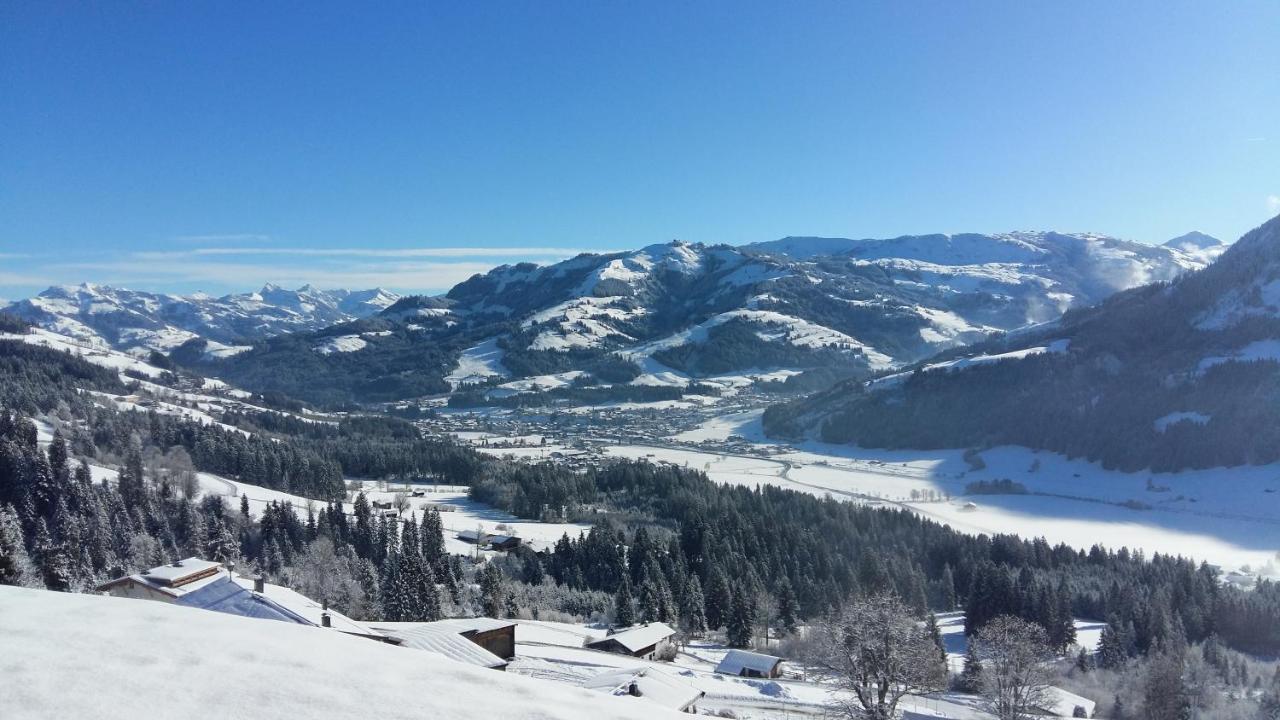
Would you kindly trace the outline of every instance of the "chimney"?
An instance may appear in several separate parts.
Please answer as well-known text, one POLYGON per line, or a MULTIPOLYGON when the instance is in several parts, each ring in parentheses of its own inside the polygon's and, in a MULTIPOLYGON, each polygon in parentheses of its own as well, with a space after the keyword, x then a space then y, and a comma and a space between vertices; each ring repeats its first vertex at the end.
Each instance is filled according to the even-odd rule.
POLYGON ((327 611, 328 607, 328 604, 327 599, 323 599, 322 602, 322 611, 327 611))
POLYGON ((254 580, 254 591, 261 594, 265 592, 265 579, 263 575, 258 575, 254 580))
POLYGON ((327 612, 323 612, 321 616, 321 626, 325 628, 331 628, 331 615, 327 612))
POLYGON ((641 693, 636 682, 632 681, 628 688, 628 695, 635 697, 640 697, 641 693))

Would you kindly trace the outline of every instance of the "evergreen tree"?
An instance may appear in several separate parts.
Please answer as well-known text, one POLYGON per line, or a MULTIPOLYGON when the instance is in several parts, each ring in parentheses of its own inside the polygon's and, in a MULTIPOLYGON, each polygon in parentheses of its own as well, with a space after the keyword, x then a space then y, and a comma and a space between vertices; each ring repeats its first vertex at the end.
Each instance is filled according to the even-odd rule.
POLYGON ((947 653, 936 615, 930 611, 926 617, 925 633, 929 638, 937 649, 941 661, 945 668, 947 661, 947 653))
POLYGON ((709 629, 717 629, 725 626, 728 621, 732 609, 734 594, 727 576, 724 571, 717 567, 713 570, 708 594, 706 598, 706 610, 705 614, 709 629))
POLYGON ((971 638, 967 645, 962 672, 956 686, 963 692, 971 694, 978 694, 983 689, 984 681, 981 663, 977 649, 977 644, 971 638))
POLYGON ((493 618, 501 618, 505 597, 501 572, 495 562, 488 562, 482 568, 480 572, 481 602, 483 611, 486 616, 493 618))
POLYGON ((1109 618, 1101 633, 1097 651, 1098 655, 1098 663, 1100 667, 1111 669, 1119 668, 1128 660, 1129 654, 1123 632, 1117 628, 1118 623, 1117 618, 1109 618))
POLYGON ((681 616, 681 627, 690 637, 701 637, 707 632, 707 622, 705 614, 705 602, 700 583, 696 574, 691 574, 687 582, 681 616))
POLYGON ((629 627, 635 624, 635 612, 633 606, 633 600, 630 582, 629 578, 624 576, 614 597, 614 623, 620 627, 629 627))
POLYGON ((955 609, 958 605, 958 600, 956 592, 954 574, 950 563, 944 565, 942 575, 939 581, 942 596, 941 600, 944 610, 949 611, 955 609))
POLYGON ((752 594, 739 587, 732 595, 731 608, 726 626, 728 643, 731 647, 740 648, 750 647, 753 634, 753 629, 756 618, 756 608, 752 594))
POLYGON ((35 556, 42 570, 45 587, 50 590, 59 591, 70 590, 73 580, 70 564, 64 547, 54 539, 44 518, 40 517, 38 521, 33 543, 35 556))
POLYGON ((798 625, 798 615, 800 608, 790 581, 784 574, 780 581, 776 599, 778 624, 788 633, 793 633, 798 625))
POLYGON ((25 547, 21 527, 16 513, 10 505, 0 506, 0 584, 30 587, 43 587, 36 568, 29 557, 25 547))

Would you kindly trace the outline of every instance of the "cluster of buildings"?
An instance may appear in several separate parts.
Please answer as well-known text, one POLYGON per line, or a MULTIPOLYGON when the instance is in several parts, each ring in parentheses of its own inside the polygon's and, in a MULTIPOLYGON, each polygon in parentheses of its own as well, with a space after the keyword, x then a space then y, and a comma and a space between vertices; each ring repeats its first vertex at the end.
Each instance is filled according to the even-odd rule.
MULTIPOLYGON (((293 623, 439 655, 458 662, 503 671, 516 656, 516 622, 484 617, 447 619, 431 622, 361 622, 284 586, 240 574, 218 562, 193 557, 111 580, 97 587, 98 592, 118 597, 154 601, 257 619, 293 623)), ((650 664, 606 672, 588 679, 582 687, 602 693, 635 697, 683 712, 695 713, 705 693, 675 672, 650 664)), ((585 650, 629 656, 650 663, 671 657, 675 652, 676 630, 658 622, 622 629, 585 642, 585 650)), ((715 669, 717 673, 754 678, 776 678, 781 674, 782 658, 732 649, 715 669)), ((502 536, 481 536, 481 540, 501 542, 502 536)))

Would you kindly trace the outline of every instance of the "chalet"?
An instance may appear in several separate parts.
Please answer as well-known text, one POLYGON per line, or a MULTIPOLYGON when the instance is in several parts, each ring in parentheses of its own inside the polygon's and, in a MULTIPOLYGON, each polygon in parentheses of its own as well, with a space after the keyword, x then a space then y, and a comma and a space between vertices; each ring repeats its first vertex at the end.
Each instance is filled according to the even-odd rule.
POLYGON ((328 607, 326 603, 317 602, 286 587, 266 582, 262 577, 252 578, 235 575, 220 563, 193 557, 112 580, 97 587, 98 592, 118 597, 151 600, 185 605, 249 617, 282 619, 318 627, 331 628, 348 634, 379 640, 387 639, 370 628, 328 607))
POLYGON ((393 641, 402 646, 436 653, 457 661, 492 669, 505 670, 508 663, 515 655, 515 623, 482 617, 478 618, 460 618, 421 623, 385 623, 377 625, 376 630, 390 637, 393 641))
POLYGON ((636 626, 609 635, 602 639, 586 643, 586 647, 597 650, 625 654, 648 660, 654 659, 672 646, 672 638, 676 635, 675 630, 663 623, 650 623, 645 625, 636 626))
POLYGON ((782 658, 764 654, 735 649, 729 650, 714 671, 721 674, 755 678, 776 678, 781 675, 782 663, 782 658))
POLYGON ((589 679, 582 686, 588 689, 616 696, 638 697, 678 712, 697 714, 697 703, 706 693, 658 668, 648 667, 638 667, 607 672, 589 679))
POLYGON ((153 600, 172 603, 187 593, 195 591, 225 575, 222 564, 191 557, 176 562, 112 580, 97 586, 95 591, 117 597, 153 600))

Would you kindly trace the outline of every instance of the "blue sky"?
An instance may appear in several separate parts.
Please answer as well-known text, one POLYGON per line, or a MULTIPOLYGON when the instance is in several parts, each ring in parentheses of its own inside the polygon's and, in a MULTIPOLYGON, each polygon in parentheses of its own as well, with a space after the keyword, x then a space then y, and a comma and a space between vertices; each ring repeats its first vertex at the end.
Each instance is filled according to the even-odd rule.
POLYGON ((90 281, 177 291, 249 289, 264 282, 438 290, 495 264, 520 260, 549 261, 585 249, 623 249, 669 240, 742 243, 796 234, 878 237, 915 233, 1039 229, 1100 232, 1155 243, 1195 228, 1230 240, 1280 210, 1280 2, 1082 2, 552 2, 295 3, 5 3, 0 6, 0 296, 18 297, 51 283, 90 281))

